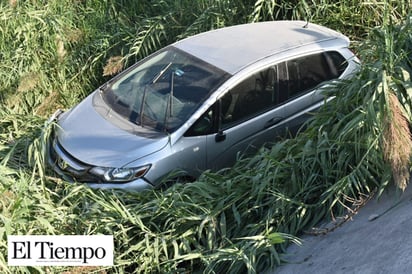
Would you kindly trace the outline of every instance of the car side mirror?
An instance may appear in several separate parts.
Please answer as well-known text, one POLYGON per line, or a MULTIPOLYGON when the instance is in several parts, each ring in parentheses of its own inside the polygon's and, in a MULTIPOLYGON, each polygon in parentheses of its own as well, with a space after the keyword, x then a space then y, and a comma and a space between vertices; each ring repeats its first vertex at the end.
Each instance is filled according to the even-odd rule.
POLYGON ((217 134, 215 136, 215 141, 217 142, 221 142, 225 140, 226 138, 226 134, 222 131, 224 130, 219 130, 217 134))

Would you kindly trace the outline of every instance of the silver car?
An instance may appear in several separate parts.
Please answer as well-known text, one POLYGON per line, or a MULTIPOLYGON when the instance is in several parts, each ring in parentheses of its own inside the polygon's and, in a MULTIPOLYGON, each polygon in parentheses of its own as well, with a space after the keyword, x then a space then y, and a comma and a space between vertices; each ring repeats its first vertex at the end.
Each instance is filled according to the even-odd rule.
POLYGON ((53 117, 58 125, 50 140, 49 161, 54 170, 68 180, 86 183, 92 187, 140 190, 158 186, 165 179, 194 179, 207 169, 216 170, 232 165, 240 155, 249 155, 266 143, 275 141, 276 137, 295 132, 307 118, 309 112, 318 108, 325 101, 320 89, 330 80, 349 77, 359 68, 359 61, 349 49, 349 39, 341 34, 324 27, 301 21, 275 21, 240 25, 210 31, 182 40, 164 48, 137 63, 100 87, 79 104, 66 112, 57 112, 53 117))

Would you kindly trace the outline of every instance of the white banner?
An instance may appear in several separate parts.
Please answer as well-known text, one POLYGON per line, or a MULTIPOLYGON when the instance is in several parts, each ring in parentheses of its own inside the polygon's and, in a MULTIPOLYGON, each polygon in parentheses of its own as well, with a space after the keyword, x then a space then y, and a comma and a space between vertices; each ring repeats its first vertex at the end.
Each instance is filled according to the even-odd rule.
POLYGON ((114 250, 113 235, 52 235, 48 236, 34 235, 16 236, 8 236, 8 265, 11 266, 109 266, 113 265, 113 256, 114 250))

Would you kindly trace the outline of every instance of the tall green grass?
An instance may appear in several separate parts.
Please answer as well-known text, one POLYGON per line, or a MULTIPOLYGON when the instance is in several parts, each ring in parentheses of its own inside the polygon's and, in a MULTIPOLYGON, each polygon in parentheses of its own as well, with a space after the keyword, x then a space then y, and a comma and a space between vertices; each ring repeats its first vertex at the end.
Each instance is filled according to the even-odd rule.
POLYGON ((113 1, 16 1, 0 1, 0 103, 0 219, 0 271, 6 273, 81 272, 81 268, 7 267, 7 235, 48 234, 113 234, 115 241, 115 266, 110 268, 92 268, 88 271, 116 273, 189 272, 224 273, 260 273, 281 263, 284 250, 288 243, 298 243, 297 235, 326 217, 338 216, 353 206, 353 201, 371 193, 375 189, 382 191, 391 181, 404 188, 409 166, 409 154, 396 153, 401 148, 410 147, 410 137, 404 131, 411 119, 411 50, 412 24, 408 15, 410 4, 405 1, 286 1, 113 1), (57 107, 69 108, 82 99, 112 74, 166 44, 205 30, 239 23, 287 18, 309 20, 340 30, 361 43, 355 47, 364 63, 361 72, 351 81, 333 83, 325 96, 337 96, 307 124, 307 130, 294 139, 281 141, 269 149, 263 149, 255 157, 240 160, 234 168, 216 173, 205 172, 195 183, 174 186, 165 191, 146 191, 138 194, 95 190, 79 185, 66 183, 45 168, 43 151, 48 128, 44 123, 45 118, 57 107))

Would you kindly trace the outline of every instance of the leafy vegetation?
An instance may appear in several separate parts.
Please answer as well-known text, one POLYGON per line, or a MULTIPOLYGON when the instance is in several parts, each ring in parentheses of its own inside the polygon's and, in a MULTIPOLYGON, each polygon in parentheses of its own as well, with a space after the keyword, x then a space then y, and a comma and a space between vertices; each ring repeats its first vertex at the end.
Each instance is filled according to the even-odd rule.
POLYGON ((3 225, 0 229, 0 270, 4 273, 80 272, 85 271, 124 273, 178 272, 237 273, 241 272, 256 273, 277 266, 282 260, 282 253, 289 242, 299 242, 295 236, 324 218, 344 214, 354 203, 377 189, 381 192, 392 180, 403 190, 409 179, 411 144, 409 125, 412 118, 411 97, 412 24, 409 1, 392 1, 314 0, 310 1, 242 0, 157 1, 73 0, 30 1, 2 0, 0 4, 0 137, 0 217, 3 225), (333 83, 331 89, 325 91, 326 96, 336 96, 307 124, 307 130, 294 139, 277 142, 272 149, 263 149, 253 158, 240 160, 234 168, 216 173, 205 172, 195 183, 174 186, 165 191, 147 191, 137 194, 93 190, 81 185, 67 183, 54 176, 44 165, 44 147, 49 128, 43 122, 57 107, 68 108, 77 103, 113 74, 164 45, 202 31, 240 23, 288 18, 308 20, 339 30, 354 39, 354 48, 363 61, 362 71, 351 81, 333 83), (115 241, 115 266, 110 268, 75 268, 7 267, 7 235, 25 235, 29 234, 113 234, 115 241))

